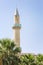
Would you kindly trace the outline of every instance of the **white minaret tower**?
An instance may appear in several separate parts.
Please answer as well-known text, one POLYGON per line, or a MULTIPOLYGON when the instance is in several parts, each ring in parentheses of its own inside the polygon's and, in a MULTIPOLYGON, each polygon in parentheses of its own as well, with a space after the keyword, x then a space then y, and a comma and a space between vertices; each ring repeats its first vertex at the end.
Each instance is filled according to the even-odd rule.
POLYGON ((14 23, 13 30, 15 31, 14 36, 14 40, 16 44, 17 47, 20 47, 20 28, 21 30, 20 18, 19 13, 17 8, 16 11, 16 12, 14 16, 15 20, 15 25, 14 23))

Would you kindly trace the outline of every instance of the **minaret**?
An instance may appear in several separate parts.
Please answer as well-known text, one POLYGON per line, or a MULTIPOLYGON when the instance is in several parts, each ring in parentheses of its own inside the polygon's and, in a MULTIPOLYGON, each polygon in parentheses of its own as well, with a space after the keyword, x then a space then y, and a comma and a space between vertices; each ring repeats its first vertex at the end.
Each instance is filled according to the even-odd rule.
POLYGON ((15 20, 15 25, 14 23, 13 29, 15 33, 14 34, 14 40, 16 44, 17 47, 20 47, 20 28, 21 30, 20 18, 19 13, 17 8, 16 11, 16 12, 14 16, 15 20))

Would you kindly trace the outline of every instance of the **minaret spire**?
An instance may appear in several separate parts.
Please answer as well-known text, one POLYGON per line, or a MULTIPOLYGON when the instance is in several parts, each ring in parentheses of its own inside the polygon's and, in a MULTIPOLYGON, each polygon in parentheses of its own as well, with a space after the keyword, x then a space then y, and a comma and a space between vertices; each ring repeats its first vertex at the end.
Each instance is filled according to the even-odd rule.
POLYGON ((20 28, 21 30, 20 18, 19 13, 17 7, 16 10, 14 17, 15 19, 15 25, 14 23, 13 29, 15 32, 14 40, 16 44, 17 47, 20 47, 20 28))
POLYGON ((19 13, 17 7, 16 10, 16 15, 19 16, 19 13))

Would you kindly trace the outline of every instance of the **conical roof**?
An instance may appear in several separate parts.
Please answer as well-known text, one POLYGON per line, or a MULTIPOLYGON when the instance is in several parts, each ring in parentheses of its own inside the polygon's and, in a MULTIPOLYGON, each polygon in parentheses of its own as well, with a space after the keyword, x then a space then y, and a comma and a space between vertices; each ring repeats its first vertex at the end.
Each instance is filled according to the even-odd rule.
POLYGON ((18 16, 19 16, 19 13, 17 8, 16 7, 15 15, 18 16))

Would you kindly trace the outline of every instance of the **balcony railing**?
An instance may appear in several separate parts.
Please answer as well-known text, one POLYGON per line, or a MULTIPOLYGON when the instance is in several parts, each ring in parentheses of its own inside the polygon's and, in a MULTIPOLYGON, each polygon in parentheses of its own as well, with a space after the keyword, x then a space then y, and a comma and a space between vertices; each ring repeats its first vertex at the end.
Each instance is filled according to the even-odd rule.
POLYGON ((13 29, 16 28, 21 28, 21 24, 14 24, 13 29))
POLYGON ((17 27, 21 27, 21 24, 16 24, 13 26, 17 27))

